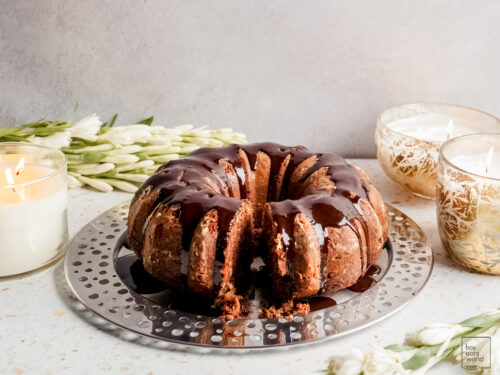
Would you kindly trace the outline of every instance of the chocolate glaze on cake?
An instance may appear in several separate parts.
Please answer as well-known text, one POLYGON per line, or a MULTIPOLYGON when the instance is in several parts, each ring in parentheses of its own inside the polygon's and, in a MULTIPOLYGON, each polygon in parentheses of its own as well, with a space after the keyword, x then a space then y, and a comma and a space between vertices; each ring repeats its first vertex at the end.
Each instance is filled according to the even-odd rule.
POLYGON ((231 317, 237 317, 241 298, 237 293, 238 276, 245 273, 261 238, 268 246, 263 255, 269 263, 274 295, 284 299, 307 297, 352 286, 378 258, 387 236, 387 218, 382 200, 364 172, 350 165, 338 155, 312 153, 302 146, 290 147, 272 143, 258 143, 249 145, 234 145, 218 148, 202 148, 179 160, 172 161, 162 166, 137 192, 131 204, 128 226, 129 245, 142 260, 146 270, 169 285, 188 289, 198 294, 216 297, 216 303, 231 317))

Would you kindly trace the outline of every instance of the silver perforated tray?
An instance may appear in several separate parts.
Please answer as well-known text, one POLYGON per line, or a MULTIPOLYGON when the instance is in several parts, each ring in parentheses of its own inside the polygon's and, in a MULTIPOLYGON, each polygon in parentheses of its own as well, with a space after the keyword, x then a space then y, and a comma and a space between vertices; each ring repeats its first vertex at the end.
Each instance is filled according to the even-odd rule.
POLYGON ((433 265, 433 253, 424 233, 418 225, 400 211, 387 204, 389 223, 389 240, 378 263, 381 271, 373 277, 375 282, 369 289, 361 293, 344 290, 333 295, 336 305, 295 317, 290 321, 282 318, 260 319, 241 319, 225 322, 215 316, 189 312, 178 308, 173 308, 164 290, 139 294, 126 279, 122 280, 115 265, 128 257, 132 257, 132 252, 125 247, 126 221, 130 202, 125 202, 99 216, 84 227, 75 237, 71 243, 65 259, 65 271, 67 280, 73 292, 84 305, 103 318, 127 330, 157 339, 183 344, 222 348, 258 348, 305 343, 323 339, 343 336, 373 324, 389 316, 404 306, 423 288, 430 276, 433 265))

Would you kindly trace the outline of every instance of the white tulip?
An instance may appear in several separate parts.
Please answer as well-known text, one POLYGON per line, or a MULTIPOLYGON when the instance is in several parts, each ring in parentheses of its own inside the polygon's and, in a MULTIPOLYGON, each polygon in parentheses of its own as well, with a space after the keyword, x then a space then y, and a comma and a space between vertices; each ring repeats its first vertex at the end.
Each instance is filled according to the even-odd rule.
POLYGON ((182 136, 179 134, 182 134, 182 131, 175 128, 169 128, 165 126, 160 126, 156 125, 158 126, 151 126, 151 133, 155 135, 160 135, 167 136, 178 137, 182 140, 182 136))
POLYGON ((359 375, 362 373, 364 360, 364 356, 360 350, 354 348, 350 354, 341 354, 330 357, 328 368, 329 374, 342 375, 359 375))
POLYGON ((239 136, 241 135, 231 134, 215 134, 214 137, 226 143, 233 143, 237 141, 241 142, 239 143, 244 143, 244 137, 239 136))
POLYGON ((140 124, 121 126, 111 128, 109 131, 99 136, 98 141, 110 143, 116 146, 125 145, 131 145, 135 143, 148 143, 151 137, 151 130, 150 126, 140 124))
POLYGON ((86 176, 81 176, 77 178, 82 182, 94 188, 103 192, 109 192, 113 191, 113 187, 109 184, 99 180, 85 177, 86 176))
MULTIPOLYGON (((139 152, 140 152, 144 149, 142 146, 138 145, 129 145, 125 146, 120 146, 106 153, 108 154, 107 155, 129 154, 133 154, 139 152)), ((112 147, 112 146, 108 144, 108 145, 112 147)))
POLYGON ((189 139, 189 137, 194 137, 207 138, 211 137, 211 131, 207 129, 208 130, 199 129, 195 129, 195 130, 188 132, 184 133, 183 136, 187 139, 189 139))
POLYGON ((159 135, 170 135, 177 134, 177 132, 176 130, 172 128, 168 128, 164 126, 160 125, 153 125, 150 127, 151 129, 152 134, 159 135))
POLYGON ((152 135, 152 137, 150 138, 148 143, 151 145, 159 145, 163 146, 166 145, 170 145, 176 142, 182 141, 183 138, 178 136, 166 135, 152 135))
POLYGON ((412 357, 417 350, 413 350, 400 352, 395 352, 375 347, 374 351, 364 354, 357 349, 353 349, 351 353, 332 356, 329 363, 328 370, 330 375, 404 375, 417 374, 410 370, 406 370, 401 363, 412 357))
POLYGON ((79 180, 75 177, 69 174, 67 176, 68 187, 71 188, 75 188, 82 187, 84 184, 79 180))
POLYGON ((416 331, 409 332, 406 334, 405 341, 407 345, 417 346, 426 345, 436 345, 444 343, 447 340, 470 330, 471 328, 462 326, 457 324, 435 324, 423 328, 416 331))
POLYGON ((190 153, 200 148, 200 146, 191 144, 186 144, 182 146, 181 147, 181 152, 184 153, 190 153))
POLYGON ((161 155, 166 154, 177 153, 181 151, 181 148, 177 146, 166 145, 158 146, 154 145, 156 146, 147 146, 142 149, 142 153, 143 152, 149 155, 161 155))
POLYGON ((167 154, 163 155, 151 156, 151 160, 152 160, 159 163, 166 163, 172 160, 176 160, 180 158, 181 157, 177 154, 167 154))
POLYGON ((74 138, 80 138, 85 139, 91 141, 97 141, 97 134, 99 130, 103 123, 100 120, 98 116, 95 113, 82 119, 77 122, 70 128, 71 136, 74 138))
POLYGON ((135 170, 137 169, 150 167, 155 165, 155 162, 152 160, 146 160, 135 163, 132 163, 118 166, 115 171, 119 173, 121 172, 125 172, 135 170))
POLYGON ((116 173, 114 177, 118 179, 126 180, 135 182, 144 183, 150 176, 145 174, 141 174, 123 173, 116 173))
POLYGON ((128 182, 115 179, 99 179, 100 182, 103 182, 109 184, 109 185, 114 186, 123 191, 131 193, 135 193, 137 191, 138 187, 135 185, 128 182))
POLYGON ((102 162, 105 162, 117 164, 124 164, 135 163, 140 160, 138 156, 129 154, 120 154, 118 155, 112 155, 108 156, 103 159, 102 158, 102 162))
POLYGON ((197 136, 195 137, 186 137, 185 142, 189 142, 189 143, 198 145, 207 146, 210 142, 211 139, 205 137, 201 137, 197 136))
POLYGON ((373 352, 370 352, 365 355, 362 371, 362 375, 405 375, 412 374, 412 370, 406 370, 401 363, 412 357, 415 351, 393 352, 381 349, 379 349, 373 352))
POLYGON ((43 145, 56 148, 67 147, 71 144, 71 137, 70 133, 67 129, 66 131, 56 133, 50 136, 42 137, 31 136, 27 138, 28 142, 36 144, 43 145))
POLYGON ((224 146, 224 142, 220 141, 221 140, 211 138, 207 140, 207 144, 206 145, 210 147, 220 147, 224 146))
POLYGON ((71 169, 76 172, 83 175, 97 175, 105 173, 110 171, 114 169, 115 167, 116 166, 112 163, 105 163, 101 164, 94 163, 90 164, 82 164, 71 166, 71 169))
POLYGON ((100 145, 93 146, 89 146, 68 150, 73 154, 80 154, 88 152, 99 151, 103 151, 112 150, 113 146, 110 144, 98 144, 100 145))

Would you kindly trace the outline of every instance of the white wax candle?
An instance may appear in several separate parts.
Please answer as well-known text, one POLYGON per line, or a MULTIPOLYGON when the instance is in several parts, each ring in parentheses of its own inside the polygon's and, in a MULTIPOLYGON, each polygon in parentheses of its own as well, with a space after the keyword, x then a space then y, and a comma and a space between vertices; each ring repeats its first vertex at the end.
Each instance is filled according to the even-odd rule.
POLYGON ((482 153, 466 154, 456 155, 449 160, 452 164, 468 172, 487 177, 500 179, 500 152, 487 152, 482 153))
POLYGON ((400 133, 426 141, 437 142, 444 142, 449 138, 461 135, 476 133, 478 129, 473 122, 459 117, 436 113, 423 113, 415 116, 393 121, 387 124, 389 128, 400 133), (449 126, 450 120, 454 122, 450 132, 449 126))
POLYGON ((31 165, 26 165, 18 175, 13 173, 15 185, 11 185, 7 178, 6 169, 14 173, 16 164, 10 163, 0 163, 0 276, 7 276, 17 274, 35 269, 48 263, 57 256, 60 251, 59 247, 65 240, 67 229, 66 215, 67 203, 67 191, 65 175, 61 174, 29 185, 18 185, 40 179, 54 171, 53 169, 31 165))

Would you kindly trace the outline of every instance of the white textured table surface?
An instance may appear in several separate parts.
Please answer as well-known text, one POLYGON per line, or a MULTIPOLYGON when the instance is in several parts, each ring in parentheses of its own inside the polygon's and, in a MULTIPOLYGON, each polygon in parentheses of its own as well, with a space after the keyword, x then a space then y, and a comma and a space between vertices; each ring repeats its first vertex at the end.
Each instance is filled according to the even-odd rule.
MULTIPOLYGON (((366 350, 370 342, 383 346, 402 341, 406 331, 431 323, 459 321, 500 304, 498 294, 493 290, 498 290, 500 278, 470 273, 455 266, 443 249, 437 233, 434 203, 414 197, 383 174, 376 160, 355 160, 354 163, 366 170, 385 199, 411 217, 424 229, 431 241, 435 257, 435 265, 432 277, 422 292, 404 309, 381 323, 344 338, 330 340, 316 344, 294 347, 288 349, 242 352, 203 351, 167 343, 158 345, 148 338, 136 337, 107 324, 88 311, 75 311, 72 307, 72 298, 65 281, 61 261, 51 268, 27 277, 0 281, 0 374, 97 374, 101 373, 124 374, 258 374, 263 373, 284 374, 300 374, 311 373, 324 368, 326 359, 334 352, 346 351, 355 346, 366 350)), ((74 235, 89 221, 102 212, 130 198, 131 194, 115 193, 106 194, 84 190, 72 190, 70 194, 69 221, 70 236, 74 235)), ((445 364, 432 369, 431 374, 458 374, 465 370, 445 364)))

